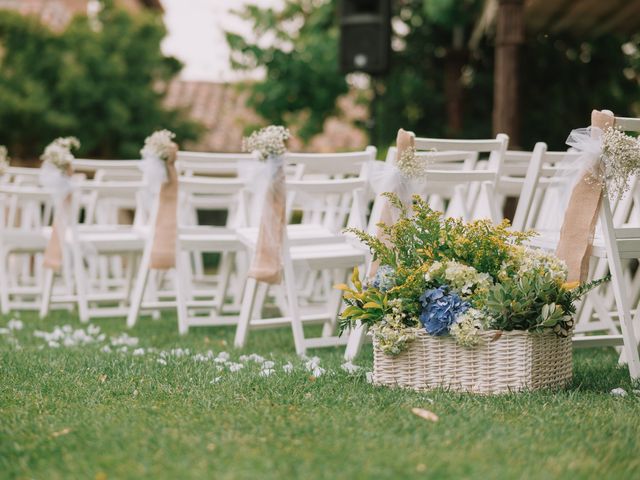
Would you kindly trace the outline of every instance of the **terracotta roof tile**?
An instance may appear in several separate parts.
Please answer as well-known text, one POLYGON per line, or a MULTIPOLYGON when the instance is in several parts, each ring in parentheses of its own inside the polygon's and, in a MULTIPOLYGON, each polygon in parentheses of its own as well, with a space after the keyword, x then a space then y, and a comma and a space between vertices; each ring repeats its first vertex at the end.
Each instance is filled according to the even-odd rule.
MULTIPOLYGON (((204 151, 240 151, 245 128, 254 125, 264 124, 263 120, 251 109, 246 106, 248 92, 236 84, 208 82, 196 82, 176 80, 170 85, 166 99, 167 107, 186 109, 190 117, 202 123, 206 130, 201 139, 196 143, 184 147, 190 149, 204 151)), ((367 144, 366 134, 353 126, 353 120, 366 118, 367 112, 366 108, 355 103, 355 95, 351 94, 339 99, 339 106, 342 111, 342 118, 332 117, 326 121, 323 133, 314 137, 308 145, 304 145, 300 140, 292 139, 290 146, 292 150, 300 150, 323 152, 363 149, 367 144)))

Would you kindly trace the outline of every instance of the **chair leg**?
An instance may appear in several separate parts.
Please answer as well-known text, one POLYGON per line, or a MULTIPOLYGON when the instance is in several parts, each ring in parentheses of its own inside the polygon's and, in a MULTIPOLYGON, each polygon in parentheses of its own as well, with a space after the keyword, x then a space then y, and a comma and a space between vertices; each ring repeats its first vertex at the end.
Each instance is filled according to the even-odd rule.
MULTIPOLYGON (((72 248, 73 280, 75 289, 80 321, 86 323, 90 321, 89 306, 87 298, 87 289, 83 258, 78 245, 74 245, 72 248)), ((63 268, 66 268, 63 262, 63 268)))
POLYGON ((151 248, 145 248, 139 266, 134 288, 130 300, 130 305, 127 320, 127 327, 130 328, 134 327, 138 318, 149 274, 149 269, 151 252, 151 248))
POLYGON ((600 213, 600 218, 603 229, 607 257, 611 274, 611 284, 613 291, 623 337, 624 341, 623 348, 624 355, 628 365, 631 378, 635 380, 640 378, 640 359, 638 353, 638 344, 636 340, 626 289, 624 283, 624 274, 621 265, 619 252, 616 239, 614 235, 614 230, 610 206, 608 201, 604 201, 600 213))
POLYGON ((49 313, 52 293, 54 277, 54 270, 47 268, 45 271, 45 276, 42 296, 39 315, 41 319, 46 317, 49 313))
POLYGON ((257 286, 257 281, 252 278, 248 278, 245 285, 243 299, 234 341, 234 346, 237 348, 242 348, 245 346, 256 298, 257 286))
MULTIPOLYGON (((335 334, 337 325, 337 321, 342 303, 342 292, 336 288, 330 291, 327 303, 328 309, 327 309, 330 320, 324 324, 322 335, 324 337, 329 337, 335 334)), ((333 273, 333 285, 341 283, 346 283, 348 276, 348 271, 340 269, 335 269, 333 273)))
POLYGON ((190 274, 190 260, 189 253, 182 252, 177 255, 176 282, 176 305, 178 321, 178 330, 180 335, 185 335, 189 329, 189 314, 188 310, 189 292, 188 293, 189 288, 187 278, 190 274))
POLYGON ((215 299, 216 309, 218 314, 222 314, 226 295, 228 289, 230 276, 232 271, 234 256, 233 252, 223 252, 221 258, 219 272, 218 276, 219 278, 218 284, 215 295, 216 295, 215 299))
POLYGON ((285 258, 283 271, 290 318, 296 353, 301 356, 305 355, 306 351, 303 326, 300 315, 297 294, 295 277, 292 264, 289 258, 285 258))
POLYGON ((9 313, 10 309, 10 300, 8 291, 9 291, 8 277, 7 273, 8 269, 8 254, 4 251, 0 251, 0 304, 1 312, 5 315, 9 313))
POLYGON ((365 337, 367 332, 367 328, 364 324, 359 324, 350 331, 347 345, 344 356, 345 360, 350 361, 355 359, 359 354, 364 343, 365 337))

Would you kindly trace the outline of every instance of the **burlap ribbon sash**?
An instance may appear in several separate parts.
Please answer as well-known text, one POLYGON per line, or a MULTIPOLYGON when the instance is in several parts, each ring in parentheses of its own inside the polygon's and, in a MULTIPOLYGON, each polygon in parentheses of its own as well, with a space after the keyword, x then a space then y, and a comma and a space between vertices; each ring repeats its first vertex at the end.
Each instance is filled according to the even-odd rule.
POLYGON ((256 251, 249 271, 248 276, 262 282, 273 284, 279 284, 282 279, 282 252, 286 223, 286 192, 284 168, 282 159, 270 158, 266 162, 278 162, 274 167, 266 190, 260 223, 256 251))
MULTIPOLYGON (((587 171, 574 187, 565 214, 556 255, 567 263, 568 271, 568 282, 580 281, 584 282, 587 278, 594 234, 602 199, 603 188, 600 182, 595 179, 592 171, 587 171)), ((603 129, 614 126, 615 118, 612 112, 605 110, 601 111, 593 110, 591 117, 591 126, 603 129)), ((599 162, 595 168, 601 168, 599 162)))
MULTIPOLYGON (((57 272, 61 270, 63 259, 63 244, 67 221, 71 208, 72 193, 68 193, 62 201, 55 205, 55 209, 51 233, 49 240, 45 249, 43 263, 45 267, 57 272)), ((72 166, 68 164, 65 175, 70 178, 73 174, 72 166)))
MULTIPOLYGON (((403 153, 409 149, 415 147, 415 138, 414 134, 403 129, 399 129, 396 142, 396 163, 403 153)), ((391 225, 395 220, 393 213, 393 208, 390 204, 388 198, 382 198, 382 205, 380 213, 379 223, 383 223, 386 225, 391 225)), ((379 265, 379 263, 376 259, 370 266, 368 277, 371 278, 375 276, 379 265)), ((383 232, 381 227, 378 226, 376 230, 376 237, 386 243, 388 240, 382 237, 383 232)), ((397 194, 398 192, 392 192, 397 194)))
POLYGON ((173 143, 171 152, 166 162, 167 174, 167 181, 161 186, 159 194, 157 215, 155 221, 154 237, 152 241, 150 264, 150 268, 164 270, 174 268, 176 264, 177 219, 178 187, 178 176, 175 164, 178 150, 178 146, 173 143))

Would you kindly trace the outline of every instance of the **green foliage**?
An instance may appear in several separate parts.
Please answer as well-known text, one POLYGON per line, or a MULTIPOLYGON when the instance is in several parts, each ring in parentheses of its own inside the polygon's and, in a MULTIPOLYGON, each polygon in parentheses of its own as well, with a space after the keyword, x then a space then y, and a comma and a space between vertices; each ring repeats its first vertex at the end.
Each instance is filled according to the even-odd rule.
POLYGON ((236 14, 252 23, 252 40, 227 31, 227 40, 232 52, 232 63, 236 69, 252 69, 265 66, 267 76, 264 81, 251 84, 248 104, 262 116, 268 124, 297 125, 296 135, 306 140, 322 131, 324 122, 327 117, 336 113, 336 98, 348 91, 346 79, 339 73, 337 60, 338 42, 338 32, 333 2, 328 0, 286 0, 281 11, 249 5, 236 14), (269 46, 263 46, 265 41, 269 43, 273 35, 276 41, 269 46))
MULTIPOLYGON (((493 90, 494 47, 492 38, 484 39, 473 52, 466 48, 472 31, 482 9, 484 0, 404 0, 392 3, 395 20, 409 28, 406 35, 395 34, 391 72, 376 81, 379 97, 375 104, 375 136, 381 149, 393 143, 399 126, 423 136, 477 138, 492 136, 491 122, 493 90), (448 120, 446 85, 454 81, 445 74, 451 67, 458 75, 461 88, 461 129, 455 129, 448 120)), ((566 149, 565 140, 570 129, 586 125, 593 107, 611 108, 618 114, 635 115, 640 107, 639 71, 640 67, 640 37, 624 38, 612 34, 590 37, 546 33, 528 37, 521 53, 520 77, 521 147, 532 148, 536 141, 545 140, 552 149, 566 149)), ((285 123, 285 119, 299 119, 303 125, 303 137, 307 139, 321 128, 323 119, 335 112, 335 101, 347 88, 344 75, 339 72, 335 8, 338 0, 287 0, 284 12, 248 6, 241 14, 252 21, 259 37, 267 39, 273 34, 277 39, 276 45, 267 48, 236 35, 227 36, 238 68, 265 67, 267 78, 253 85, 250 103, 269 123, 285 123)))
POLYGON ((32 17, 25 17, 10 11, 0 10, 0 143, 6 144, 14 157, 35 158, 52 139, 59 136, 74 135, 81 140, 80 156, 137 158, 145 137, 155 130, 165 128, 177 132, 179 142, 196 138, 200 128, 195 124, 185 120, 180 112, 167 110, 161 105, 169 82, 179 71, 182 65, 175 59, 164 56, 160 50, 160 43, 166 32, 160 16, 146 13, 134 16, 107 5, 99 15, 99 25, 95 25, 85 16, 78 16, 60 33, 53 32, 32 17))
POLYGON ((359 270, 355 266, 351 279, 353 289, 343 284, 335 287, 343 291, 343 299, 348 306, 344 309, 340 316, 340 334, 349 327, 354 325, 359 321, 366 325, 372 325, 379 322, 389 310, 387 295, 374 288, 368 288, 364 289, 359 277, 359 270))
POLYGON ((422 268, 427 264, 442 260, 455 260, 475 268, 479 272, 486 273, 497 279, 502 265, 509 257, 512 245, 518 245, 532 236, 532 232, 524 233, 510 230, 508 220, 504 220, 500 225, 494 225, 488 220, 479 220, 467 223, 457 218, 445 218, 441 212, 433 211, 421 196, 414 196, 412 217, 405 209, 396 195, 388 193, 386 195, 392 205, 400 211, 400 219, 392 225, 380 224, 382 239, 356 229, 349 230, 370 248, 375 258, 383 264, 392 266, 399 272, 400 284, 403 279, 400 272, 407 271, 412 272, 422 268))
POLYGON ((610 276, 583 284, 573 290, 569 290, 563 285, 553 280, 549 274, 542 274, 538 271, 530 271, 515 277, 509 277, 496 284, 489 290, 486 302, 486 310, 495 320, 497 329, 504 330, 540 330, 546 328, 553 329, 559 336, 567 336, 574 325, 573 315, 575 311, 574 303, 595 287, 609 280, 610 276))
POLYGON ((558 333, 566 336, 573 325, 572 315, 575 311, 570 293, 548 276, 536 272, 526 273, 520 276, 507 278, 490 288, 485 308, 495 321, 496 328, 500 330, 532 330, 546 328, 553 328, 558 333))

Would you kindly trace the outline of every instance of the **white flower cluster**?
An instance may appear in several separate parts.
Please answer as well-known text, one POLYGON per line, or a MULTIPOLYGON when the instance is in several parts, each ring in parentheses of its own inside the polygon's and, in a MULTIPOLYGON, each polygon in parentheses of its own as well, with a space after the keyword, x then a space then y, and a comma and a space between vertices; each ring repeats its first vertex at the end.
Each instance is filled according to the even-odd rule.
POLYGON ((566 263, 553 254, 540 249, 531 248, 522 246, 516 246, 514 251, 518 266, 516 275, 520 276, 527 272, 534 271, 540 272, 541 275, 549 275, 554 281, 560 285, 566 282, 568 274, 568 269, 566 263))
POLYGON ((5 174, 9 166, 9 164, 8 151, 6 147, 2 145, 0 145, 0 176, 5 174))
POLYGON ((61 137, 56 139, 47 146, 40 158, 43 162, 51 164, 60 170, 65 173, 75 158, 70 150, 80 148, 80 143, 78 139, 74 137, 61 137))
POLYGON ((596 172, 598 181, 602 183, 608 193, 619 197, 629 190, 629 180, 640 174, 640 139, 629 136, 619 129, 615 128, 607 128, 604 132, 602 138, 602 168, 600 172, 596 172))
POLYGON ((478 290, 482 290, 490 288, 493 283, 490 274, 479 272, 474 268, 452 260, 443 262, 435 261, 429 268, 425 274, 425 279, 427 282, 436 281, 441 284, 445 284, 449 286, 452 291, 459 294, 463 298, 469 296, 478 290))
POLYGON ((412 327, 406 325, 408 314, 402 310, 402 305, 400 299, 390 300, 392 311, 384 316, 381 322, 374 324, 370 329, 371 334, 378 343, 379 348, 387 355, 397 355, 406 350, 408 344, 416 338, 419 329, 412 327))
POLYGON ((143 158, 152 157, 156 157, 164 161, 168 160, 172 152, 173 146, 173 139, 175 138, 175 134, 168 130, 164 129, 155 132, 146 138, 144 146, 140 153, 143 158))
POLYGON ((417 156, 415 147, 411 147, 403 151, 396 161, 396 165, 404 177, 412 179, 424 179, 426 176, 426 162, 421 161, 417 156))
POLYGON ((247 152, 258 153, 261 160, 265 160, 270 156, 282 156, 286 151, 286 141, 290 139, 290 134, 289 130, 282 126, 273 126, 273 125, 261 129, 244 138, 242 146, 243 150, 247 152))
POLYGON ((451 326, 450 333, 459 345, 469 347, 476 345, 480 342, 480 333, 491 328, 494 320, 479 309, 470 308, 456 319, 456 323, 451 326))

